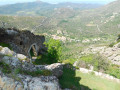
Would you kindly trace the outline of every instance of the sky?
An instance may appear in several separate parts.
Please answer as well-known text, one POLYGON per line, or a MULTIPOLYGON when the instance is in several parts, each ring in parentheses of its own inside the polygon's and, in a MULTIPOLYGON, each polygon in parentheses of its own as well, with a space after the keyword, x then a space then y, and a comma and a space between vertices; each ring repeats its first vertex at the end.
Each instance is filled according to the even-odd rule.
POLYGON ((81 3, 99 3, 97 4, 101 3, 99 4, 105 4, 109 3, 113 1, 116 1, 114 0, 0 0, 0 5, 11 4, 18 3, 27 2, 40 1, 51 3, 56 4, 57 3, 68 2, 81 3))

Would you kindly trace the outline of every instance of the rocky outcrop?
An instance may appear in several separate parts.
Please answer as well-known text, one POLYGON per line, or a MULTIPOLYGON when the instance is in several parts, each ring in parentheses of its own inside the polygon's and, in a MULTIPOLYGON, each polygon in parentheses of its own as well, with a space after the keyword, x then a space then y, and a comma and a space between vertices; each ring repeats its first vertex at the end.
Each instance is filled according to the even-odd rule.
POLYGON ((102 55, 103 56, 107 57, 108 59, 109 60, 114 64, 120 65, 120 46, 119 48, 120 44, 120 43, 117 44, 113 46, 115 47, 109 47, 105 46, 101 47, 96 47, 92 46, 88 48, 83 52, 82 51, 82 55, 89 54, 93 53, 94 54, 98 53, 102 55))
POLYGON ((44 67, 47 68, 45 69, 51 70, 54 76, 58 77, 62 76, 63 72, 63 64, 59 63, 55 63, 57 64, 52 64, 44 67))
POLYGON ((60 77, 63 73, 62 68, 63 70, 63 64, 59 63, 55 63, 50 65, 35 65, 31 63, 30 63, 26 60, 29 59, 25 56, 21 54, 18 54, 6 47, 1 47, 0 45, 0 62, 3 62, 7 64, 11 67, 13 71, 17 68, 21 68, 23 70, 29 71, 29 72, 41 70, 48 70, 52 72, 52 75, 50 76, 44 76, 34 77, 26 75, 21 75, 21 74, 14 76, 10 76, 3 74, 0 70, 0 89, 5 90, 61 90, 58 81, 57 77, 60 77), (17 81, 16 79, 17 77, 17 81))
POLYGON ((17 75, 18 80, 15 80, 15 78, 9 77, 5 75, 0 71, 0 90, 61 90, 59 85, 58 80, 55 76, 44 76, 36 77, 21 75, 19 75, 21 74, 17 75))
POLYGON ((27 57, 21 54, 18 54, 10 50, 10 49, 6 47, 1 47, 0 54, 1 56, 2 54, 1 60, 0 61, 1 61, 9 65, 14 68, 19 67, 25 70, 30 71, 44 70, 48 70, 52 71, 53 75, 57 77, 60 77, 63 73, 62 68, 63 70, 63 64, 59 63, 55 63, 50 65, 35 65, 31 63, 30 64, 27 60, 26 61, 27 57), (5 49, 7 48, 8 52, 6 51, 6 52, 3 50, 7 50, 5 49), (13 56, 8 56, 8 54, 11 54, 13 56), (13 53, 8 53, 10 52, 11 52, 13 53))

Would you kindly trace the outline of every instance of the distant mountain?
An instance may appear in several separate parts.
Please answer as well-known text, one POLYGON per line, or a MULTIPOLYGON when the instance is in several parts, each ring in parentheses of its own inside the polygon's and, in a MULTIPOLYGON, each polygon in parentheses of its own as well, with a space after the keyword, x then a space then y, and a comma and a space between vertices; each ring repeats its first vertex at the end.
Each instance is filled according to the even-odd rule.
POLYGON ((39 2, 37 1, 35 2, 21 3, 13 4, 2 6, 0 6, 0 14, 5 15, 16 15, 25 16, 23 15, 30 16, 37 16, 35 15, 40 16, 38 15, 42 16, 46 16, 50 15, 50 13, 54 12, 54 9, 59 8, 67 8, 76 9, 74 10, 78 9, 82 10, 89 9, 97 8, 103 5, 89 4, 85 4, 69 3, 65 3, 55 4, 51 4, 39 1, 39 2))
POLYGON ((71 38, 77 37, 76 38, 81 40, 87 38, 93 38, 97 37, 110 38, 117 36, 118 33, 120 33, 120 8, 120 1, 115 1, 107 5, 97 8, 97 6, 89 4, 82 4, 70 3, 50 4, 42 2, 35 2, 25 3, 21 3, 10 5, 3 6, 0 8, 0 12, 1 14, 10 15, 18 15, 16 18, 16 16, 10 17, 9 15, 8 17, 4 16, 0 16, 0 21, 3 22, 9 23, 13 26, 17 27, 21 29, 26 29, 33 30, 37 33, 41 33, 56 34, 57 30, 65 33, 63 33, 67 37, 69 36, 71 38), (19 15, 22 16, 24 16, 25 17, 19 17, 19 15), (33 17, 27 17, 29 16, 35 16, 33 17), (67 35, 65 34, 66 32, 67 34, 67 35), (8 8, 9 6, 9 10, 8 8))

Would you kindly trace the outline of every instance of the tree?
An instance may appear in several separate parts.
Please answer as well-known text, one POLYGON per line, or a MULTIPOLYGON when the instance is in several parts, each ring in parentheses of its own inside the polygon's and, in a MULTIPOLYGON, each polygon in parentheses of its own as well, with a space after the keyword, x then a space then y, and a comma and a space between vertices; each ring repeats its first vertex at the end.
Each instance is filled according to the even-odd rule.
POLYGON ((51 63, 55 63, 59 61, 60 59, 62 50, 61 43, 59 40, 50 39, 46 44, 46 42, 44 43, 48 49, 47 52, 48 50, 48 59, 49 59, 51 63))

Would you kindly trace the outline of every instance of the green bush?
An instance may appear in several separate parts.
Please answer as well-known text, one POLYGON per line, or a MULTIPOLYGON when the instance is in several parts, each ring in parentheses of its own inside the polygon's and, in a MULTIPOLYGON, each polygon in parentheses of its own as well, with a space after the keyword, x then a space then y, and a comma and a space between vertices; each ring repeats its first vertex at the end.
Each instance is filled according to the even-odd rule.
POLYGON ((0 41, 0 46, 4 47, 8 47, 11 51, 12 49, 12 47, 8 44, 1 42, 0 41))
POLYGON ((62 56, 61 53, 62 51, 61 42, 57 40, 51 39, 49 41, 44 43, 48 49, 46 54, 45 54, 38 56, 36 60, 34 61, 36 62, 32 62, 37 65, 42 64, 50 64, 60 62, 61 56, 62 56))
POLYGON ((48 49, 47 52, 48 50, 48 59, 49 59, 51 63, 55 63, 59 61, 60 61, 61 54, 62 50, 61 43, 59 40, 50 39, 46 44, 46 42, 44 43, 48 49))
POLYGON ((88 68, 89 68, 87 63, 85 61, 79 60, 77 64, 77 67, 88 68))
POLYGON ((106 58, 102 56, 98 55, 96 55, 93 57, 93 61, 91 63, 94 67, 95 72, 96 71, 99 71, 104 72, 108 70, 110 64, 106 58))
POLYGON ((93 54, 89 54, 91 55, 83 56, 81 57, 77 64, 78 67, 87 68, 89 69, 89 64, 92 64, 93 59, 94 55, 93 54))
POLYGON ((90 68, 89 64, 90 65, 94 66, 94 70, 97 71, 105 72, 108 68, 109 67, 109 63, 107 59, 105 57, 101 56, 98 54, 95 55, 91 54, 86 56, 81 57, 77 64, 78 67, 87 68, 89 69, 90 68))
POLYGON ((120 79, 120 66, 115 65, 111 65, 107 71, 105 72, 115 77, 120 79))
POLYGON ((79 67, 88 68, 89 70, 89 64, 93 66, 94 66, 94 70, 97 71, 106 73, 111 75, 115 77, 120 79, 120 66, 116 65, 111 65, 109 61, 104 57, 99 55, 100 54, 95 54, 97 55, 89 55, 81 57, 81 59, 82 60, 78 61, 77 66, 79 67))
POLYGON ((113 41, 109 46, 109 47, 113 47, 115 44, 113 41))

